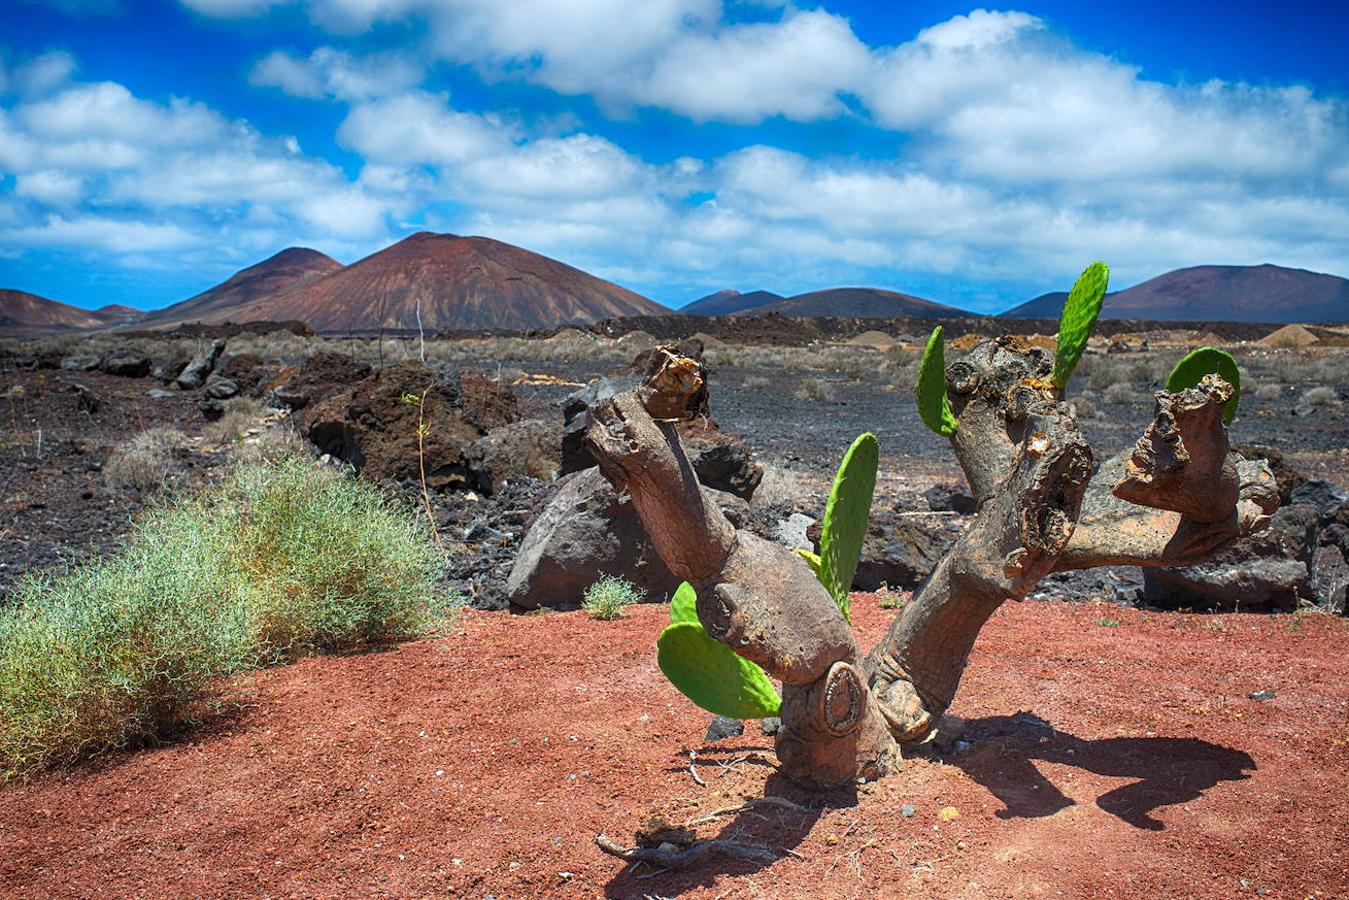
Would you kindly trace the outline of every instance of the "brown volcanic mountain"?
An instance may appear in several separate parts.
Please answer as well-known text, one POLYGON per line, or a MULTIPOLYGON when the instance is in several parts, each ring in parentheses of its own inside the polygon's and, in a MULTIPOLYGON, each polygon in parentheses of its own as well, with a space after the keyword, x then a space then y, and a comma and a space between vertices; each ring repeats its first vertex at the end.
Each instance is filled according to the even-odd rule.
POLYGON ((610 317, 662 314, 669 310, 633 292, 552 259, 493 239, 420 232, 324 278, 216 316, 206 321, 300 320, 321 331, 417 328, 419 307, 422 326, 428 329, 523 329, 591 322, 610 317))
POLYGON ((857 317, 930 317, 935 318, 968 316, 973 314, 940 303, 897 292, 875 288, 848 287, 817 291, 798 295, 780 301, 757 306, 732 315, 755 316, 771 313, 793 316, 857 317))
MULTIPOLYGON (((1200 266, 1175 270, 1107 296, 1101 312, 1101 318, 1198 321, 1349 323, 1349 279, 1266 264, 1255 266, 1200 266)), ((1057 318, 1061 315, 1066 293, 1048 293, 999 314, 1007 318, 1057 318)))
POLYGON ((744 293, 731 289, 725 289, 694 301, 681 308, 680 312, 692 315, 709 316, 727 315, 785 300, 781 295, 762 290, 744 293))
POLYGON ((85 309, 17 290, 0 289, 0 336, 30 336, 80 330, 89 330, 107 327, 140 315, 140 310, 110 305, 97 310, 85 309))
POLYGON ((294 247, 284 250, 261 262, 239 271, 223 282, 186 300, 150 314, 141 322, 140 326, 159 327, 197 321, 219 322, 228 319, 239 321, 235 312, 248 304, 267 299, 288 290, 307 284, 342 268, 341 264, 322 253, 308 248, 294 247))

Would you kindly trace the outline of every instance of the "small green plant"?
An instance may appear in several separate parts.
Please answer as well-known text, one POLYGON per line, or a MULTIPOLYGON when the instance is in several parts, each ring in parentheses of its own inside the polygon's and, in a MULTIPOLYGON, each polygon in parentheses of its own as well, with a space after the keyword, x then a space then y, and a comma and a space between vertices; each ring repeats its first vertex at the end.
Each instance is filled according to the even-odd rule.
POLYGON ((438 586, 445 562, 419 518, 388 501, 374 486, 300 458, 237 465, 221 485, 189 503, 154 510, 111 556, 64 572, 27 575, 12 589, 10 605, 0 613, 0 781, 113 750, 152 742, 184 726, 215 678, 313 653, 425 633, 446 622, 456 603, 438 586))
POLYGON ((596 619, 611 620, 622 618, 626 608, 641 601, 641 592, 632 582, 620 577, 604 575, 587 588, 583 596, 582 609, 596 619))
POLYGON ((892 610, 901 609, 908 598, 905 593, 894 590, 887 585, 882 585, 882 587, 875 592, 878 606, 883 609, 892 610))
POLYGON ((1215 373, 1234 388, 1233 396, 1224 404, 1223 415, 1225 421, 1231 423, 1236 415, 1240 398, 1241 388, 1239 368, 1234 358, 1224 351, 1211 347, 1202 347, 1191 352, 1178 362, 1168 377, 1166 384, 1166 390, 1173 393, 1197 386, 1206 375, 1215 373))
POLYGON ((943 330, 942 326, 936 326, 931 333, 919 365, 918 375, 915 384, 915 394, 921 419, 928 428, 941 436, 948 437, 954 434, 958 427, 947 396, 945 371, 943 330))
POLYGON ((1060 322, 1053 372, 1051 378, 1054 387, 1062 391, 1085 351, 1097 321, 1108 285, 1109 269, 1106 263, 1097 261, 1089 265, 1080 275, 1066 299, 1060 322))
POLYGON ((1120 626, 1122 624, 1120 620, 1107 617, 1097 620, 1097 624, 1102 627, 1113 628, 1120 626))

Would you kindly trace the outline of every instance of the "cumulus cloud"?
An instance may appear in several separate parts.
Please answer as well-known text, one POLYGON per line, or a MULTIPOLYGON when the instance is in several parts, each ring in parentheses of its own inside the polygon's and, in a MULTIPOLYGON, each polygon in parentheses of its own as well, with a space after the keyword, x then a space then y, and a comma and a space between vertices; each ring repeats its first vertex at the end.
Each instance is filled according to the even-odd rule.
MULTIPOLYGON (((220 245, 224 255, 243 259, 252 247, 311 238, 338 243, 378 244, 388 236, 386 216, 406 209, 406 201, 358 179, 353 181, 329 161, 301 154, 293 136, 266 137, 244 121, 227 118, 204 104, 177 97, 162 103, 144 99, 116 82, 72 83, 47 78, 37 96, 23 95, 7 108, 0 108, 0 174, 14 175, 13 202, 0 233, 0 241, 18 247, 61 247, 145 259, 151 254, 220 245)), ((63 79, 74 66, 62 65, 63 79)))
POLYGON ((329 97, 345 101, 363 100, 399 93, 419 84, 423 74, 421 67, 404 54, 386 53, 360 57, 329 47, 321 47, 302 60, 281 50, 274 51, 258 61, 250 73, 249 80, 253 85, 274 87, 291 96, 313 99, 329 97))

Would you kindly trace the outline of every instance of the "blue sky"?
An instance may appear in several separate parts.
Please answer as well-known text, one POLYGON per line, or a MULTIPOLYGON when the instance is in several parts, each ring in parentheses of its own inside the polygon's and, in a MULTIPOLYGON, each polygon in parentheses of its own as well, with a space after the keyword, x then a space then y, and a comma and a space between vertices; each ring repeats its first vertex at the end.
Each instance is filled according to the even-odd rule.
POLYGON ((992 10, 944 2, 836 2, 800 6, 764 0, 549 0, 7 0, 0 38, 0 284, 88 307, 118 302, 149 309, 182 299, 287 246, 304 244, 349 263, 419 229, 493 236, 562 259, 675 307, 724 286, 792 293, 845 284, 879 285, 986 312, 1068 285, 1088 260, 1107 259, 1117 288, 1183 265, 1275 263, 1349 276, 1349 64, 1343 62, 1349 3, 1023 2, 992 10))

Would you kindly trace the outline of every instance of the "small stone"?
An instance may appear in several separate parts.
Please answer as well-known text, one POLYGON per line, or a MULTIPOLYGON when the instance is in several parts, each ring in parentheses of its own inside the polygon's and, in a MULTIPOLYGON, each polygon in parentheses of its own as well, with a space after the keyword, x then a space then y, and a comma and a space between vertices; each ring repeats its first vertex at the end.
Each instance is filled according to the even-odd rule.
POLYGON ((744 735, 744 724, 739 720, 723 716, 716 716, 708 726, 705 736, 705 742, 714 742, 744 735))
POLYGON ((914 804, 907 803, 900 806, 900 813, 903 818, 912 818, 916 813, 916 808, 914 804))
POLYGON ((1248 694, 1248 698, 1260 702, 1265 702, 1276 698, 1276 693, 1274 689, 1265 689, 1258 691, 1252 692, 1248 694))
POLYGON ((826 839, 826 844, 829 846, 837 846, 840 842, 840 837, 835 834, 830 834, 826 839))
POLYGON ((781 719, 778 717, 768 717, 760 720, 760 730, 763 735, 768 736, 775 736, 781 729, 781 719))
POLYGON ((938 812, 938 817, 941 822, 950 823, 959 817, 959 812, 954 806, 948 806, 943 808, 938 812))

